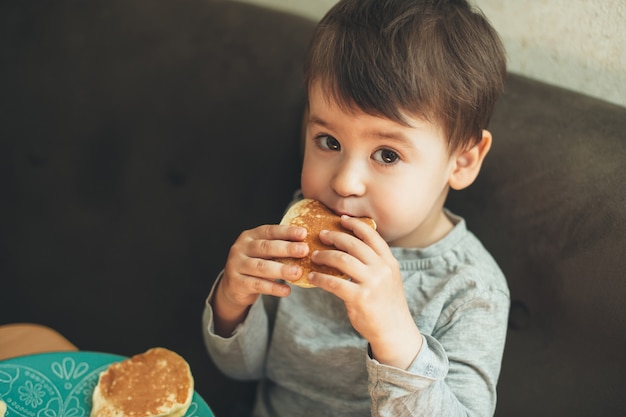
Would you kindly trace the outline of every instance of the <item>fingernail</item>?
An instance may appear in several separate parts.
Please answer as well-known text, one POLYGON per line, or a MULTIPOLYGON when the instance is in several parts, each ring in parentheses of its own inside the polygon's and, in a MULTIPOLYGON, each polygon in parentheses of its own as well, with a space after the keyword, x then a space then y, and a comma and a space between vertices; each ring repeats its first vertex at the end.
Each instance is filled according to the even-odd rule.
POLYGON ((290 292, 290 288, 287 286, 280 288, 280 292, 285 296, 289 294, 290 292))
POLYGON ((292 266, 289 270, 290 275, 293 277, 299 277, 301 274, 301 267, 297 266, 292 266))

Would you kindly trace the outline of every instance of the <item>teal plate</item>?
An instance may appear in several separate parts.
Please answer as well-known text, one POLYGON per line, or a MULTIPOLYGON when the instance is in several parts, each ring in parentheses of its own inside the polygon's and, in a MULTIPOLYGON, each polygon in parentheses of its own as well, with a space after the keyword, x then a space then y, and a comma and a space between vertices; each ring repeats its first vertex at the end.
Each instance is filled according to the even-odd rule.
MULTIPOLYGON (((84 417, 89 416, 92 404, 92 394, 98 379, 99 373, 105 370, 109 364, 127 359, 123 356, 104 353, 77 351, 79 352, 56 352, 24 356, 0 361, 0 397, 7 405, 7 417, 84 417)), ((184 417, 215 417, 204 400, 194 391, 191 405, 184 417)))

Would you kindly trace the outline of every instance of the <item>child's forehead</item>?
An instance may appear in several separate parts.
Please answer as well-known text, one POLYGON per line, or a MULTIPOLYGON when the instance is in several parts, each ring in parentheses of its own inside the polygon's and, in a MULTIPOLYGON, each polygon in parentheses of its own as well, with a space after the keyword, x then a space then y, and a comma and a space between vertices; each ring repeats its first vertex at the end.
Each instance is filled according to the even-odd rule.
POLYGON ((426 116, 422 113, 417 111, 410 111, 399 107, 395 107, 396 113, 402 117, 393 117, 380 111, 365 109, 358 106, 355 99, 349 96, 341 95, 337 89, 333 89, 328 83, 323 83, 318 81, 311 84, 308 91, 308 103, 309 111, 315 113, 317 118, 326 113, 331 114, 339 112, 356 117, 365 115, 374 117, 406 127, 411 127, 422 126, 425 124, 432 124, 439 125, 426 116))
POLYGON ((443 139, 445 135, 443 130, 439 124, 433 123, 417 115, 406 114, 403 123, 381 114, 374 114, 366 112, 356 106, 342 107, 331 97, 324 95, 322 91, 317 90, 313 92, 310 98, 309 110, 305 121, 308 128, 326 130, 332 134, 340 134, 348 132, 363 134, 363 137, 393 139, 410 137, 417 134, 419 136, 425 132, 443 139))

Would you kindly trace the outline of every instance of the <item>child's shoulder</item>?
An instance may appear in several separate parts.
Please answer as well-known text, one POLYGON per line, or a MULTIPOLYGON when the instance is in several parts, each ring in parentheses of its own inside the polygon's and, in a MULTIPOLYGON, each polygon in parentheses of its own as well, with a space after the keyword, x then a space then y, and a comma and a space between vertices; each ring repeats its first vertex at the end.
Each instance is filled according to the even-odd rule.
POLYGON ((450 213, 450 215, 460 219, 454 228, 460 233, 458 237, 450 248, 450 253, 455 255, 450 258, 450 262, 456 262, 455 268, 456 274, 464 279, 473 281, 478 288, 502 290, 508 294, 508 288, 504 274, 497 262, 493 256, 474 233, 469 230, 463 218, 450 213))
POLYGON ((454 225, 453 229, 440 241, 424 249, 407 249, 393 248, 394 254, 400 263, 401 269, 408 273, 412 271, 419 272, 423 279, 444 282, 450 286, 457 286, 461 288, 472 288, 476 291, 498 291, 508 295, 508 287, 505 276, 494 257, 485 247, 476 235, 469 230, 463 218, 450 212, 446 211, 454 225))

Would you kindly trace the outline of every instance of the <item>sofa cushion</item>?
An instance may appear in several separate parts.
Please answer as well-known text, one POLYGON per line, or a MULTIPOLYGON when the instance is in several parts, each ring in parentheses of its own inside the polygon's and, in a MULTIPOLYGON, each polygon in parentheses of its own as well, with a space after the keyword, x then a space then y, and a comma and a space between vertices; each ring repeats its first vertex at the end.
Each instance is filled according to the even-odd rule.
POLYGON ((478 235, 500 264, 509 282, 512 300, 509 330, 499 387, 498 416, 556 416, 622 415, 626 410, 625 383, 626 367, 626 255, 626 112, 625 108, 515 75, 509 75, 503 96, 497 105, 490 128, 494 137, 493 147, 475 184, 450 196, 449 206, 466 216, 469 228, 478 235))

